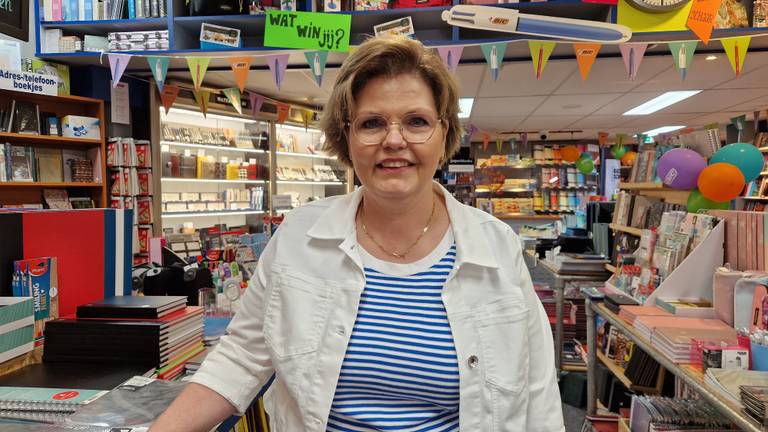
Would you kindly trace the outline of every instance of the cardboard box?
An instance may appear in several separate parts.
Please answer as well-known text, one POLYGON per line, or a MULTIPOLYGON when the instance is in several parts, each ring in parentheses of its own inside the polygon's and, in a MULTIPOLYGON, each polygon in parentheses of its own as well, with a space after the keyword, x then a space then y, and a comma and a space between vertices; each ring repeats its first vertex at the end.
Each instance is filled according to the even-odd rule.
POLYGON ((0 347, 0 363, 4 362, 29 352, 34 348, 34 306, 33 299, 29 297, 0 297, 0 339, 11 342, 0 347))
POLYGON ((69 115, 62 118, 62 136, 66 137, 79 138, 100 139, 100 120, 97 118, 82 116, 69 115))

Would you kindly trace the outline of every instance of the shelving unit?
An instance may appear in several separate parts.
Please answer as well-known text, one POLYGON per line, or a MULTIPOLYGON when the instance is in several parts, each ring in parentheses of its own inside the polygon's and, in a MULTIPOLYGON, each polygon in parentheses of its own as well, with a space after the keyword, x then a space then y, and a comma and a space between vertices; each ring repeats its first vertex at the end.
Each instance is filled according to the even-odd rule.
POLYGON ((642 229, 638 228, 624 226, 612 224, 610 224, 610 228, 616 231, 625 233, 640 237, 641 235, 642 237, 642 229))
MULTIPOLYGON (((105 143, 104 110, 104 102, 101 100, 75 96, 51 96, 5 90, 0 90, 0 100, 9 106, 12 100, 27 102, 38 105, 40 112, 51 113, 60 118, 69 115, 87 116, 99 119, 100 125, 100 139, 71 138, 58 136, 14 133, 4 132, 0 134, 0 143, 10 143, 11 145, 38 148, 71 149, 85 152, 94 149, 99 149, 94 154, 94 176, 95 182, 65 182, 63 177, 61 182, 32 182, 20 181, 0 182, 0 205, 35 204, 43 203, 42 188, 65 189, 69 197, 86 197, 91 199, 96 207, 107 207, 105 143)), ((71 168, 63 164, 61 173, 65 173, 71 168)))

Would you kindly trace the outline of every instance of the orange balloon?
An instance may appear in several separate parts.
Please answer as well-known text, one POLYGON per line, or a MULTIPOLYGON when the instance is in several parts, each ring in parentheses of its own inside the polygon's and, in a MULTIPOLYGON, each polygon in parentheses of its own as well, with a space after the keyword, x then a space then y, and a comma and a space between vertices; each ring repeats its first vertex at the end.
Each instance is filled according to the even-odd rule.
POLYGON ((720 203, 729 201, 739 196, 745 185, 745 177, 739 168, 729 163, 716 163, 706 167, 700 174, 697 181, 699 190, 704 197, 712 201, 720 203))
POLYGON ((637 157, 637 152, 633 151, 628 151, 620 158, 621 164, 625 166, 632 166, 634 163, 637 157))
POLYGON ((576 162, 579 158, 580 152, 576 146, 570 145, 561 149, 560 151, 562 159, 567 162, 576 162))

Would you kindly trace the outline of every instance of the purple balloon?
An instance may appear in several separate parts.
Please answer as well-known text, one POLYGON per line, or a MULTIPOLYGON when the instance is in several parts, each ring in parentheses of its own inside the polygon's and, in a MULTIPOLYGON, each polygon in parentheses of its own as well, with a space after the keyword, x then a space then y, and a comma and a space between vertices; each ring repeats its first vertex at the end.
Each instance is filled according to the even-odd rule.
POLYGON ((706 160, 699 154, 693 150, 680 148, 667 151, 658 161, 657 166, 657 174, 664 184, 674 189, 689 190, 697 187, 697 180, 700 173, 707 165, 706 160))

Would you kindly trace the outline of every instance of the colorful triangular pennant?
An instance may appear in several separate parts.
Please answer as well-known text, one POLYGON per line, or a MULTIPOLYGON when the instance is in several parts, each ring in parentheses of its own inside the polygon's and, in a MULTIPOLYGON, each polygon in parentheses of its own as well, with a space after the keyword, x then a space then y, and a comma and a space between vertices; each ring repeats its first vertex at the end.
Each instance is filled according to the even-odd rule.
POLYGON ((466 130, 465 129, 464 140, 464 145, 466 146, 470 146, 471 144, 471 139, 474 134, 478 131, 478 128, 473 124, 469 124, 466 130))
POLYGON ((521 138, 521 144, 524 149, 527 149, 528 143, 528 133, 526 132, 522 132, 520 136, 521 138))
POLYGON ((129 54, 108 54, 108 59, 112 76, 112 88, 116 87, 129 63, 130 59, 133 56, 129 54))
POLYGON ((743 66, 751 39, 751 36, 741 36, 722 39, 720 41, 726 53, 730 63, 737 77, 739 77, 743 69, 743 66))
POLYGON ((669 42, 668 46, 673 57, 674 64, 678 69, 683 80, 685 79, 696 49, 698 41, 680 41, 676 42, 669 42))
POLYGON ((482 135, 483 142, 482 145, 484 151, 486 151, 488 146, 490 142, 490 136, 487 132, 483 132, 482 135))
POLYGON ((264 100, 263 96, 253 92, 249 92, 249 98, 251 107, 252 115, 255 119, 256 118, 262 107, 264 100))
POLYGON ((553 50, 556 44, 555 42, 549 41, 529 41, 528 43, 536 76, 537 79, 541 79, 542 73, 553 50))
POLYGON ((289 58, 289 54, 273 54, 265 57, 269 68, 273 75, 278 91, 281 87, 289 58))
POLYGON ((282 123, 288 118, 290 110, 290 105, 286 103, 280 102, 276 102, 277 110, 277 121, 278 123, 282 123))
POLYGON ((162 104, 165 110, 166 115, 168 114, 169 110, 178 96, 179 90, 178 86, 169 85, 165 85, 160 92, 160 96, 162 104))
POLYGON ((170 58, 162 56, 147 56, 146 59, 148 63, 150 69, 156 82, 158 88, 160 92, 162 92, 165 81, 166 76, 170 58))
POLYGON ((488 65, 490 74, 494 81, 498 79, 500 69, 502 65, 507 43, 505 42, 500 42, 496 43, 491 43, 480 45, 488 65))
POLYGON ((193 93, 194 98, 205 118, 207 114, 208 104, 209 103, 210 91, 206 90, 194 90, 193 93))
MULTIPOLYGON (((608 132, 601 131, 599 132, 598 133, 598 145, 601 147, 605 147, 607 144, 607 140, 609 136, 608 132)), ((618 139, 618 134, 617 136, 617 141, 618 139)))
POLYGON ((451 71, 455 73, 461 57, 463 50, 464 46, 450 46, 448 47, 438 47, 437 49, 439 54, 441 58, 445 63, 451 71))
POLYGON ((305 56, 308 64, 318 86, 321 86, 326 64, 328 53, 327 51, 313 51, 311 52, 305 52, 305 56))
POLYGON ((628 43, 620 45, 620 50, 628 75, 631 80, 635 79, 648 44, 644 43, 628 43))
POLYGON ((238 114, 242 114, 242 106, 241 95, 240 91, 238 87, 233 87, 231 88, 223 89, 222 92, 228 99, 230 103, 231 103, 238 113, 238 114))
POLYGON ((594 43, 574 43, 573 47, 582 80, 586 80, 600 50, 602 44, 594 43))
POLYGON ((191 74, 195 90, 199 90, 208 67, 210 59, 206 57, 189 57, 185 60, 187 60, 188 68, 191 74))
POLYGON ((305 128, 305 130, 308 129, 309 123, 313 116, 313 111, 312 111, 308 109, 302 109, 301 112, 302 122, 305 128))
POLYGON ((231 68, 240 92, 244 91, 250 69, 250 65, 252 60, 250 57, 235 57, 229 59, 231 68))

